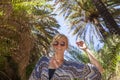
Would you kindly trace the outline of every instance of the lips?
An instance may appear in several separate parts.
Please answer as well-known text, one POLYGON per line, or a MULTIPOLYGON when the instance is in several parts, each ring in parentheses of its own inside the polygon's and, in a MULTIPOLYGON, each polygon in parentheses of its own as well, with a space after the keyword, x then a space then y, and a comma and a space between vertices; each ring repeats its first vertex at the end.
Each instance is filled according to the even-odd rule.
POLYGON ((58 50, 63 50, 60 48, 55 48, 58 50))

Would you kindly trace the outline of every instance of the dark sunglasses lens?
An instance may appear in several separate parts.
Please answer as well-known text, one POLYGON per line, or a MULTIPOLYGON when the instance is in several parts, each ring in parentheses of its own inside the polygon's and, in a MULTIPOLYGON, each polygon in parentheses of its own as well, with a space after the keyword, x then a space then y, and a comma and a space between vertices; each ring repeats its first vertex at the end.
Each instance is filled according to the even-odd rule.
POLYGON ((65 46, 65 42, 61 42, 60 44, 61 46, 65 46))
POLYGON ((53 44, 53 46, 57 46, 59 44, 56 40, 53 44))

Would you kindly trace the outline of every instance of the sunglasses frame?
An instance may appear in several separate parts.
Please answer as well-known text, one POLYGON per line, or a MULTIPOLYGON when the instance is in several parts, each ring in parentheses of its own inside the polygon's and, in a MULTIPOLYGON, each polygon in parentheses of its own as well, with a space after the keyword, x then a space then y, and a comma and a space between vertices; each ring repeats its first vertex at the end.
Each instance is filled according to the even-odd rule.
POLYGON ((58 46, 59 45, 63 47, 66 45, 64 41, 61 42, 55 41, 54 42, 52 45, 54 46, 58 46))

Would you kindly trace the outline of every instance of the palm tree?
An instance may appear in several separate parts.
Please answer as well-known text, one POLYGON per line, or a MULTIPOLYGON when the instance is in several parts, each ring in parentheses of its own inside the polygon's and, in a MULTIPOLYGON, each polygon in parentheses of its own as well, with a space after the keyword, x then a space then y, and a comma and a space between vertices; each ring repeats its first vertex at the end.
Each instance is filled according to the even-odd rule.
MULTIPOLYGON (((45 6, 45 1, 41 0, 44 2, 39 3, 38 1, 34 1, 30 0, 29 1, 21 0, 22 1, 16 0, 6 0, 6 3, 5 1, 1 1, 0 10, 1 10, 0 13, 0 40, 2 41, 0 45, 1 46, 0 49, 2 52, 0 55, 3 57, 7 56, 8 61, 12 60, 13 59, 16 65, 18 65, 18 74, 22 80, 25 80, 26 78, 26 68, 29 63, 30 57, 32 55, 36 55, 33 53, 37 53, 32 49, 40 49, 40 51, 38 50, 37 52, 41 53, 46 51, 47 46, 50 44, 51 37, 58 31, 56 30, 59 26, 56 22, 56 21, 51 14, 50 16, 50 11, 46 10, 46 8, 42 9, 36 9, 44 6, 45 6), (39 15, 34 11, 39 11, 38 13, 40 13, 39 15), (37 44, 37 48, 36 46, 37 44), (10 56, 11 58, 9 58, 10 56), (54 30, 56 31, 53 31, 54 30)), ((16 76, 14 74, 10 74, 8 70, 6 68, 5 71, 6 75, 8 75, 10 79, 15 80, 20 80, 17 78, 12 78, 16 76), (13 77, 10 77, 11 76, 13 77)), ((13 71, 16 70, 16 74, 17 74, 17 70, 15 69, 12 69, 13 71)), ((9 67, 11 68, 15 66, 13 65, 9 67)), ((48 9, 52 11, 51 8, 48 9)), ((49 7, 51 6, 47 6, 49 7)))
POLYGON ((98 57, 101 61, 103 65, 105 71, 103 75, 103 80, 119 80, 120 76, 119 78, 120 74, 119 75, 120 69, 120 67, 119 69, 120 63, 120 36, 119 35, 115 35, 113 36, 109 36, 106 40, 105 46, 104 47, 99 53, 99 55, 97 55, 98 57))
MULTIPOLYGON (((58 11, 63 14, 63 15, 66 19, 67 20, 70 22, 70 27, 69 25, 70 31, 71 33, 72 31, 74 36, 76 34, 78 36, 82 37, 83 40, 88 42, 86 43, 89 44, 89 45, 94 47, 96 43, 93 42, 97 42, 92 40, 94 40, 93 35, 96 35, 94 36, 97 40, 98 39, 98 49, 99 51, 100 46, 99 48, 99 45, 101 46, 102 43, 102 47, 103 46, 103 42, 106 38, 108 34, 112 34, 116 33, 119 34, 119 27, 108 26, 104 24, 104 20, 102 18, 101 14, 99 12, 93 4, 94 3, 90 0, 64 0, 66 1, 60 0, 55 0, 55 5, 58 5, 58 9, 55 11, 58 11), (89 27, 90 29, 89 30, 87 26, 88 24, 88 23, 94 27, 91 27, 93 28, 89 27), (88 35, 89 37, 89 42, 88 39, 88 35), (113 31, 113 29, 115 30, 117 31, 113 31), (92 33, 92 37, 91 35, 92 33), (104 40, 103 38, 104 36, 104 40), (92 46, 91 44, 92 42, 92 46)), ((107 9, 112 13, 110 14, 114 14, 114 16, 113 16, 118 24, 120 24, 119 19, 120 21, 119 13, 118 9, 114 7, 117 7, 119 3, 118 2, 120 1, 116 0, 118 1, 107 1, 105 0, 104 3, 108 6, 105 6, 109 8, 107 9), (115 15, 116 13, 116 17, 115 15)), ((112 23, 111 21, 110 24, 112 23)), ((115 21, 114 22, 115 24, 115 21)))
MULTIPOLYGON (((110 13, 107 8, 101 0, 90 0, 93 2, 97 9, 99 13, 103 18, 103 19, 105 22, 107 27, 109 27, 109 31, 113 34, 113 33, 118 34, 120 35, 120 29, 116 22, 115 21, 110 13)), ((112 0, 111 2, 113 3, 112 0)), ((119 2, 118 0, 117 2, 119 2)), ((113 4, 112 3, 112 5, 113 5, 113 4)))
MULTIPOLYGON (((64 13, 62 14, 66 17, 65 18, 69 19, 71 26, 70 28, 73 30, 75 30, 74 33, 74 34, 78 33, 81 34, 80 31, 81 33, 82 29, 80 30, 81 27, 85 25, 84 22, 89 20, 89 21, 94 23, 99 28, 101 32, 104 32, 103 36, 104 35, 107 33, 105 31, 100 24, 101 20, 103 23, 102 17, 99 15, 101 15, 98 10, 97 10, 93 4, 94 3, 90 0, 65 0, 67 1, 59 0, 54 0, 56 1, 55 4, 56 5, 58 4, 59 6, 58 11, 60 11, 60 13, 64 13)), ((119 20, 119 13, 118 9, 114 8, 119 5, 115 5, 120 3, 117 2, 119 2, 118 0, 114 1, 113 0, 111 1, 106 1, 106 0, 103 2, 107 4, 107 6, 105 6, 110 8, 108 8, 110 11, 112 7, 112 13, 118 13, 118 14, 116 14, 117 17, 114 16, 115 19, 118 20, 119 20)), ((114 29, 115 30, 116 29, 120 30, 119 29, 118 27, 115 28, 113 26, 112 28, 110 27, 106 27, 109 28, 110 32, 111 33, 115 33, 110 29, 114 28, 114 29)), ((116 30, 118 34, 120 32, 116 30)))
MULTIPOLYGON (((85 34, 84 28, 85 24, 83 23, 88 23, 88 21, 92 23, 92 25, 95 25, 99 30, 103 27, 100 27, 105 24, 102 24, 101 26, 101 22, 104 23, 104 20, 101 18, 105 16, 106 15, 102 16, 102 11, 100 15, 99 10, 96 9, 91 0, 56 0, 56 4, 54 5, 59 5, 58 11, 64 15, 67 19, 65 19, 70 21, 70 26, 71 24, 70 29, 75 31, 74 32, 73 34, 81 35, 83 32, 83 30, 85 34)), ((101 59, 101 62, 106 62, 104 63, 103 63, 106 70, 106 73, 105 80, 111 78, 111 73, 113 77, 115 75, 113 75, 115 68, 116 67, 117 67, 119 60, 117 57, 120 55, 118 55, 119 49, 117 44, 117 48, 116 47, 115 48, 116 44, 114 44, 114 42, 107 41, 109 45, 106 47, 111 50, 110 54, 107 54, 109 50, 106 51, 104 50, 100 56, 100 53, 98 54, 101 59), (109 65, 109 62, 106 66, 107 61, 109 61, 112 63, 110 64, 109 65), (110 73, 110 75, 107 75, 107 73, 110 73), (108 48, 111 46, 112 46, 112 48, 108 48), (105 60, 106 58, 110 58, 106 60, 105 60), (109 67, 109 70, 106 69, 109 67), (112 42, 114 45, 113 47, 112 42), (118 49, 115 51, 113 50, 118 49), (106 56, 104 55, 105 53, 106 55, 106 56), (113 64, 115 65, 113 66, 114 65, 110 65, 113 64), (104 60, 103 58, 104 56, 104 60), (111 71, 113 72, 110 72, 111 71), (110 78, 107 78, 108 77, 110 78)), ((110 17, 112 13, 113 18, 112 17, 109 19, 113 20, 114 17, 115 21, 113 21, 114 22, 116 21, 119 25, 120 20, 119 13, 119 7, 118 9, 116 8, 120 2, 118 0, 114 1, 113 0, 109 1, 104 0, 104 2, 102 3, 106 4, 106 6, 108 10, 106 12, 110 11, 110 15, 108 12, 108 14, 110 17)), ((119 34, 119 30, 120 31, 117 25, 115 24, 117 23, 113 23, 116 25, 115 29, 112 25, 111 27, 110 24, 113 22, 111 21, 111 23, 109 23, 109 28, 107 24, 106 25, 107 27, 103 26, 106 28, 108 28, 111 34, 115 34, 113 33, 119 34)), ((103 30, 105 35, 104 37, 105 41, 106 41, 106 40, 108 36, 108 34, 106 37, 106 32, 102 29, 103 30)), ((107 17, 106 22, 109 22, 108 17, 106 16, 107 17)), ((98 6, 100 7, 100 5, 95 5, 98 6)), ((102 10, 105 10, 103 9, 99 8, 102 10)), ((98 1, 96 0, 95 0, 93 1, 98 1)), ((115 40, 120 40, 118 39, 117 39, 115 40)), ((107 49, 105 48, 104 48, 103 49, 107 49)), ((105 12, 104 14, 106 14, 105 12)), ((91 41, 93 41, 92 39, 91 41)), ((105 45, 107 45, 106 43, 105 45)), ((118 70, 117 72, 119 72, 118 70)))
MULTIPOLYGON (((90 47, 92 42, 93 44, 91 45, 94 45, 93 40, 94 38, 93 38, 94 36, 93 35, 97 35, 94 37, 96 38, 103 44, 103 39, 101 33, 100 35, 100 30, 101 32, 105 32, 105 31, 101 25, 99 21, 99 15, 96 9, 92 4, 90 0, 86 0, 82 1, 75 0, 73 3, 72 0, 68 1, 62 1, 62 4, 59 5, 61 6, 57 9, 61 12, 59 13, 63 13, 67 19, 68 21, 69 19, 70 25, 70 31, 74 33, 72 34, 75 35, 76 33, 77 37, 80 37, 89 44, 90 47), (90 25, 89 28, 90 28, 88 31, 88 25, 90 25), (88 34, 90 38, 88 39, 87 40, 88 34), (66 4, 67 2, 67 6, 66 4), (92 24, 92 28, 91 26, 92 24), (92 33, 92 36, 91 35, 92 33)), ((97 43, 98 45, 100 44, 98 43, 97 43)))

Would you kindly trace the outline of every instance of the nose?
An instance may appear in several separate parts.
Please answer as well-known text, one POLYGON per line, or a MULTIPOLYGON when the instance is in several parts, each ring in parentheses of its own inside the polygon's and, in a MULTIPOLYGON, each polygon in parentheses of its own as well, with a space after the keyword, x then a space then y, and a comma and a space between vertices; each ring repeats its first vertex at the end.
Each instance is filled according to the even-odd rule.
POLYGON ((58 47, 61 47, 60 43, 59 45, 58 43, 58 47))

